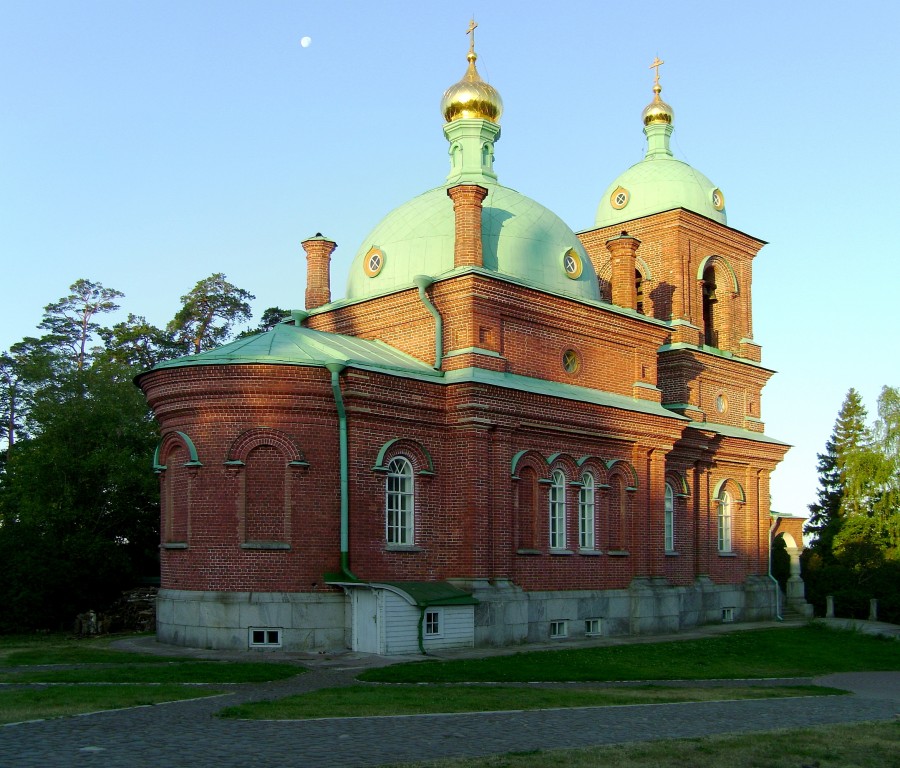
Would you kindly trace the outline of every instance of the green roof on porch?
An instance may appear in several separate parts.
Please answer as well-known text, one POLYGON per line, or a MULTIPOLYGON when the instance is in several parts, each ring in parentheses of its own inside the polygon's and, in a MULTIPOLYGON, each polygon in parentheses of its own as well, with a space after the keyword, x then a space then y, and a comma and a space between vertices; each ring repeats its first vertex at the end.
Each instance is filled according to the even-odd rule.
POLYGON ((467 605, 474 605, 480 603, 472 594, 442 581, 427 582, 407 581, 400 581, 396 582, 371 582, 370 586, 377 587, 381 585, 393 587, 406 593, 421 607, 432 606, 467 605))

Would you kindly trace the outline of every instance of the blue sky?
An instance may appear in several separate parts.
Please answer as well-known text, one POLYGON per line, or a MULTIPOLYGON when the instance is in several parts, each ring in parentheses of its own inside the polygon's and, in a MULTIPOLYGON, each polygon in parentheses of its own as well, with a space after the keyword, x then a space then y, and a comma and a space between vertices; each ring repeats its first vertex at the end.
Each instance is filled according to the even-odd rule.
POLYGON ((0 254, 5 278, 0 350, 33 333, 44 305, 64 295, 74 280, 84 277, 125 292, 121 307, 164 326, 194 282, 217 271, 256 295, 256 316, 269 306, 302 308, 306 269, 300 241, 319 230, 337 241, 332 274, 333 297, 342 297, 349 263, 368 231, 393 207, 444 181, 448 165, 438 106, 443 91, 464 73, 468 18, 475 12, 480 73, 500 91, 506 104, 494 164, 501 181, 556 211, 575 231, 591 227, 601 194, 612 179, 642 157, 645 145, 639 117, 652 95, 651 60, 660 55, 663 98, 675 108, 674 153, 712 179, 726 194, 729 225, 770 242, 754 261, 754 339, 763 345, 763 363, 779 372, 764 390, 762 405, 768 433, 795 445, 772 479, 773 508, 801 515, 816 495, 815 465, 848 387, 858 388, 871 412, 882 384, 900 385, 896 312, 900 265, 896 233, 900 152, 895 145, 898 7, 889 2, 752 2, 543 3, 472 0, 465 7, 433 2, 173 1, 5 1, 0 4, 0 254))

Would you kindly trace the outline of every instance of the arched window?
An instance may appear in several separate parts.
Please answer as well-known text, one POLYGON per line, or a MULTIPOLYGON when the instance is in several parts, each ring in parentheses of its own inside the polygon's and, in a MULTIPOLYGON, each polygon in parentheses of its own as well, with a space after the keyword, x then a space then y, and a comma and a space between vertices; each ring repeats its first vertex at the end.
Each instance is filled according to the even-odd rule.
POLYGON ((635 276, 636 298, 636 311, 639 313, 644 314, 644 303, 643 282, 643 278, 639 270, 635 269, 635 276))
POLYGON ((565 477, 562 471, 557 470, 552 473, 552 482, 550 487, 549 512, 549 541, 551 549, 566 549, 566 510, 565 477))
POLYGON ((401 456, 391 460, 388 466, 385 489, 386 531, 386 544, 391 545, 412 545, 414 541, 414 481, 412 464, 405 458, 401 456))
POLYGON ((595 482, 592 474, 586 473, 581 476, 581 488, 579 494, 579 548, 585 550, 595 550, 595 482))
POLYGON ((722 492, 717 502, 717 527, 718 551, 722 553, 730 553, 732 550, 732 498, 728 492, 722 492))
POLYGON ((715 271, 712 266, 707 266, 703 273, 703 311, 704 333, 704 343, 709 346, 719 347, 718 330, 719 318, 717 308, 718 301, 716 291, 717 287, 715 271))
POLYGON ((666 482, 665 487, 664 526, 664 548, 666 552, 673 552, 675 549, 674 534, 674 517, 675 495, 674 490, 670 484, 666 482))

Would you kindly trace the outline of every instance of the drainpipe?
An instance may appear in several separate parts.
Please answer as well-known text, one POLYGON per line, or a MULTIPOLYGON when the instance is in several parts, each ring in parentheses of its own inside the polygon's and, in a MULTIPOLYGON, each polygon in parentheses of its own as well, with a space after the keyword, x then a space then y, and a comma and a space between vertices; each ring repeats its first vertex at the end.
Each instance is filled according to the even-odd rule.
POLYGON ((443 354, 443 322, 440 314, 434 305, 429 299, 426 293, 426 289, 433 284, 434 280, 432 277, 425 275, 418 275, 413 278, 413 283, 417 286, 420 299, 434 318, 435 322, 435 361, 433 367, 436 370, 441 370, 443 354))
POLYGON ((772 520, 768 534, 768 576, 775 586, 775 617, 777 621, 783 621, 780 609, 780 586, 777 580, 772 573, 772 563, 773 541, 772 535, 775 527, 778 521, 778 515, 770 513, 772 520))
POLYGON ((423 624, 427 606, 422 606, 421 608, 417 626, 417 636, 419 649, 422 655, 427 655, 424 645, 423 624))
POLYGON ((339 451, 340 473, 340 570, 351 581, 360 581, 349 569, 349 479, 348 456, 347 423, 346 412, 340 386, 340 374, 346 367, 343 363, 333 362, 325 366, 331 374, 331 385, 339 421, 339 451))

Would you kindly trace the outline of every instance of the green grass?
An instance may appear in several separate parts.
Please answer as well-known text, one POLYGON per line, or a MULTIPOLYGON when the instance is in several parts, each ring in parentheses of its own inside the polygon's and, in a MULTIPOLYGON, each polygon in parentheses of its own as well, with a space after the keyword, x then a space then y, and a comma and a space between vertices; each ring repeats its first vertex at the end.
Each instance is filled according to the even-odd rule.
POLYGON ((0 690, 0 724, 36 719, 62 717, 90 712, 212 696, 221 692, 175 685, 153 686, 115 686, 51 687, 28 690, 0 690))
POLYGON ((0 682, 11 683, 254 683, 285 679, 306 672, 305 668, 290 664, 247 662, 209 662, 198 661, 174 662, 170 660, 164 664, 123 664, 107 666, 85 666, 72 669, 61 669, 37 670, 14 673, 0 674, 0 682))
POLYGON ((900 670, 900 642, 888 639, 811 625, 806 627, 740 631, 710 638, 671 642, 527 652, 470 660, 416 662, 369 670, 360 675, 360 680, 404 683, 423 682, 486 682, 591 681, 790 677, 803 677, 838 672, 900 670))
POLYGON ((870 768, 897 768, 900 751, 900 720, 886 723, 868 723, 775 731, 762 734, 734 735, 598 747, 580 750, 538 751, 527 753, 514 753, 486 758, 474 758, 403 764, 402 768, 529 768, 597 768, 602 765, 623 768, 720 768, 725 764, 730 768, 844 768, 851 766, 870 768))
POLYGON ((112 642, 121 636, 108 636, 88 638, 76 638, 68 635, 48 633, 44 634, 0 636, 0 667, 92 663, 117 664, 122 663, 155 664, 187 659, 157 656, 152 655, 119 651, 109 647, 112 642))
POLYGON ((816 686, 720 688, 692 688, 649 686, 621 688, 578 689, 534 688, 491 686, 434 686, 400 685, 352 687, 324 689, 271 701, 252 702, 227 708, 218 713, 220 717, 250 719, 291 719, 493 711, 672 703, 685 702, 778 698, 797 696, 842 695, 844 691, 816 686))

